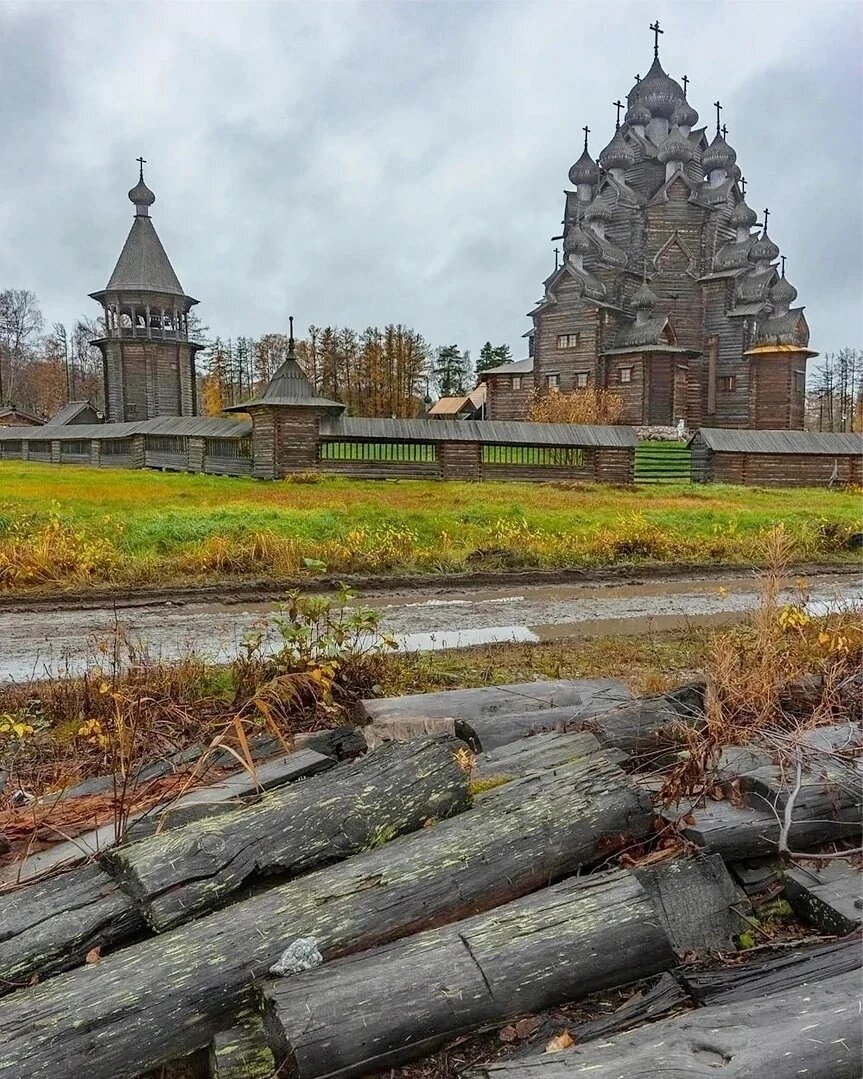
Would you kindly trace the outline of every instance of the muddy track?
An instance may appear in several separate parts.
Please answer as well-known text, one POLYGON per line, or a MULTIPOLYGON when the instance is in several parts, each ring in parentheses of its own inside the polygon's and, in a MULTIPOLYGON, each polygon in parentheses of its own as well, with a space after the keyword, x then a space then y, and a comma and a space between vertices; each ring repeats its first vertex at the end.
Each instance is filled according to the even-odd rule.
MULTIPOLYGON (((625 565, 585 568, 478 571, 446 574, 372 576, 354 575, 275 579, 258 579, 169 587, 146 586, 135 588, 91 589, 84 591, 44 591, 0 596, 0 614, 28 611, 85 610, 143 607, 167 603, 226 604, 279 600, 286 591, 319 592, 335 591, 341 582, 366 596, 417 591, 465 590, 488 587, 519 587, 531 585, 602 585, 670 580, 704 580, 760 573, 760 566, 739 564, 657 563, 645 565, 625 565)), ((860 575, 860 564, 803 563, 787 567, 787 576, 860 575)))

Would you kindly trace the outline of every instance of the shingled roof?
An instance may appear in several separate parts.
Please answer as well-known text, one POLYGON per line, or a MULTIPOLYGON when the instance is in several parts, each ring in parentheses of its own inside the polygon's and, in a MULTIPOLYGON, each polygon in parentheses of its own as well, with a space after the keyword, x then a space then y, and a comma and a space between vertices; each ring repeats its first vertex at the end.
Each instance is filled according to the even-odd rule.
POLYGON ((134 221, 117 263, 106 287, 106 291, 151 291, 183 296, 184 292, 158 236, 151 219, 139 216, 134 221))
POLYGON ((856 433, 848 433, 770 430, 751 431, 738 429, 701 428, 689 441, 690 446, 696 441, 714 452, 745 453, 826 455, 839 456, 863 454, 863 435, 856 433))
POLYGON ((266 406, 312 407, 332 411, 344 412, 345 407, 342 403, 322 397, 314 387, 299 365, 291 344, 287 357, 269 381, 263 391, 248 401, 226 408, 224 412, 244 412, 251 408, 266 406))

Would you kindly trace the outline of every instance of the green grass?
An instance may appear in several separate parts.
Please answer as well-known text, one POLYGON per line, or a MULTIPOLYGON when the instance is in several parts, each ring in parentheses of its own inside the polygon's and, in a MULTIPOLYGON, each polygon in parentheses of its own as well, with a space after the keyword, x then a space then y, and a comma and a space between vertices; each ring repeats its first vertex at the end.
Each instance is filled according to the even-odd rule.
POLYGON ((862 528, 859 494, 821 489, 774 489, 666 484, 628 489, 583 484, 471 483, 428 480, 364 481, 332 476, 311 484, 138 471, 114 471, 0 461, 0 589, 97 583, 190 580, 302 573, 307 561, 323 562, 332 573, 447 572, 472 567, 503 568, 681 561, 759 563, 765 533, 778 523, 787 529, 792 555, 796 560, 849 561, 847 535, 862 528))

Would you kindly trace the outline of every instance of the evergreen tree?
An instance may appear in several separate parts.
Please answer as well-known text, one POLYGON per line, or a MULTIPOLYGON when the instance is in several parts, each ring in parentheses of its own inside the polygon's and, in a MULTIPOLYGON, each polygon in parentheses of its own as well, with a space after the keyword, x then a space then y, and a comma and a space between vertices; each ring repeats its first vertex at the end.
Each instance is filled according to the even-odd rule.
POLYGON ((476 365, 476 371, 478 374, 489 369, 511 361, 512 357, 510 347, 506 344, 494 346, 488 340, 480 351, 479 358, 476 365))
POLYGON ((441 397, 456 396, 462 396, 467 393, 471 369, 469 352, 462 353, 458 345, 440 346, 435 352, 431 367, 431 376, 441 397))

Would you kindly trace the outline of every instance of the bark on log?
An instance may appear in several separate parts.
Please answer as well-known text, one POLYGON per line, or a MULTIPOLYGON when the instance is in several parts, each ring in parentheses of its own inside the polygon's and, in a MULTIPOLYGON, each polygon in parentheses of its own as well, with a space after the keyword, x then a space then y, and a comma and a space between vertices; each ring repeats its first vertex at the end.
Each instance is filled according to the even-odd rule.
POLYGON ((145 922, 139 910, 112 879, 96 865, 87 865, 42 882, 29 885, 0 897, 0 996, 26 985, 33 974, 45 977, 82 964, 88 952, 96 946, 105 949, 146 929, 145 922))
POLYGON ((295 875, 346 857, 423 826, 429 820, 444 819, 467 808, 470 798, 466 764, 456 756, 463 743, 449 737, 405 743, 389 743, 355 763, 340 765, 335 772, 286 789, 265 794, 255 804, 108 852, 102 862, 128 895, 139 903, 151 927, 160 932, 220 905, 253 876, 271 873, 295 875))
POLYGON ((859 1020, 860 998, 858 977, 855 972, 755 1000, 695 1010, 606 1041, 595 1041, 583 1047, 521 1061, 487 1066, 470 1072, 473 1079, 568 1079, 578 1076, 606 1079, 714 1079, 719 1073, 725 1079, 794 1079, 859 1079, 863 1065, 863 1043, 859 1020))
POLYGON ((632 873, 617 871, 568 881, 481 915, 288 978, 265 983, 265 1022, 279 1065, 298 1079, 346 1079, 400 1064, 431 1052, 456 1034, 550 1006, 670 968, 676 961, 665 932, 658 926, 653 906, 632 873))
POLYGON ((209 1042, 243 1004, 247 985, 268 970, 289 943, 301 936, 313 936, 327 960, 490 909, 545 886, 649 833, 653 817, 650 798, 601 753, 500 787, 496 797, 459 816, 336 865, 266 891, 192 923, 0 1001, 0 1078, 18 1079, 130 1079, 150 1067, 209 1042))
POLYGON ((677 973, 678 979, 698 1002, 713 1006, 759 999, 770 994, 785 992, 793 988, 859 970, 861 941, 858 936, 851 940, 845 940, 815 947, 797 948, 783 955, 751 959, 737 966, 716 970, 682 970, 677 973))

